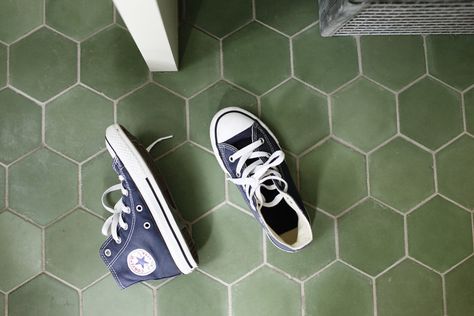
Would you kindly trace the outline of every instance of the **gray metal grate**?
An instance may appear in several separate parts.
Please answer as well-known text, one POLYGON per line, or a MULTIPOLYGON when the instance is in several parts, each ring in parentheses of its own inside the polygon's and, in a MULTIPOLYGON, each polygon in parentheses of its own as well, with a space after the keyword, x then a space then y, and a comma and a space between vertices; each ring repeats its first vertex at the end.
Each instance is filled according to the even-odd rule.
POLYGON ((337 35, 372 35, 405 34, 474 34, 474 1, 466 2, 378 2, 346 3, 338 1, 331 3, 331 7, 325 7, 325 15, 333 14, 331 18, 321 16, 321 33, 326 36, 337 35))

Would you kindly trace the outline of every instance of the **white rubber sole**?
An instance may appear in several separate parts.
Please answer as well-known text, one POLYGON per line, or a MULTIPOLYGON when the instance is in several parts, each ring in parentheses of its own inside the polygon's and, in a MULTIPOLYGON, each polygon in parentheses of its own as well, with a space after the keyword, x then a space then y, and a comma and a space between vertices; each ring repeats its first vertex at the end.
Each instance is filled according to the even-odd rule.
POLYGON ((221 117, 225 114, 231 112, 236 112, 241 113, 249 117, 258 122, 261 126, 265 128, 268 133, 272 136, 275 142, 279 145, 279 141, 270 129, 256 116, 250 112, 237 107, 227 107, 222 109, 215 114, 211 121, 210 126, 210 135, 211 145, 215 156, 222 170, 229 176, 230 175, 221 159, 217 145, 216 140, 216 126, 219 119, 221 117))
POLYGON ((109 152, 112 157, 118 157, 125 167, 140 192, 148 207, 160 231, 174 261, 179 270, 184 274, 189 274, 197 267, 196 263, 165 199, 152 173, 146 163, 122 129, 117 123, 108 127, 106 131, 106 146, 109 152))

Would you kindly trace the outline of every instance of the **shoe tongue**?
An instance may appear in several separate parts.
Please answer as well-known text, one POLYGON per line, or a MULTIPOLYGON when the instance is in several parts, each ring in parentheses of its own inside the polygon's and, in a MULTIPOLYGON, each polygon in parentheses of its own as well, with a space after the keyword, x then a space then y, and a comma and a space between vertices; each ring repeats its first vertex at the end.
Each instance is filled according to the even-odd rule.
POLYGON ((225 143, 231 145, 239 150, 253 142, 252 141, 252 131, 253 125, 245 130, 229 139, 225 141, 225 143))

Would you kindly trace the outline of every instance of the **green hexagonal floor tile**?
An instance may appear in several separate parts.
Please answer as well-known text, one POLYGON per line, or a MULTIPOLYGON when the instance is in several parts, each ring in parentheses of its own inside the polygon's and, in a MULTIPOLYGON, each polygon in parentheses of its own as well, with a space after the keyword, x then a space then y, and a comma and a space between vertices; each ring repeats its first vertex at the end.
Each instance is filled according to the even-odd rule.
POLYGON ((40 272, 41 268, 41 230, 38 228, 9 212, 4 212, 0 214, 0 247, 3 253, 0 263, 0 290, 7 291, 18 285, 34 275, 40 272))
POLYGON ((452 36, 448 35, 435 35, 428 36, 426 41, 428 58, 428 64, 430 73, 452 86, 462 90, 474 83, 474 78, 472 75, 472 69, 474 69, 474 56, 472 53, 474 50, 474 40, 473 36, 463 35, 452 36))
POLYGON ((339 242, 339 248, 341 259, 366 272, 372 275, 376 275, 395 262, 395 261, 404 256, 404 221, 402 216, 370 199, 357 206, 338 220, 339 242))
POLYGON ((219 79, 220 73, 219 42, 215 39, 204 33, 194 28, 188 27, 183 27, 180 33, 180 49, 181 47, 179 70, 178 72, 157 72, 153 74, 153 79, 157 82, 178 93, 184 96, 189 97, 211 84, 219 79))
POLYGON ((187 4, 187 20, 191 23, 219 37, 221 37, 227 34, 248 22, 252 19, 252 0, 230 0, 226 1, 214 0, 205 0, 203 1, 189 1, 187 4))
POLYGON ((405 260, 384 274, 376 280, 377 305, 378 315, 383 316, 439 316, 443 315, 442 291, 441 277, 437 274, 421 266, 410 260, 405 260))
POLYGON ((295 75, 304 81, 326 92, 330 92, 358 75, 359 70, 356 43, 355 39, 350 37, 342 37, 324 38, 320 36, 319 26, 313 26, 297 36, 293 39, 293 52, 295 75))
POLYGON ((4 167, 0 166, 0 210, 2 210, 5 206, 5 192, 6 176, 6 172, 4 167))
POLYGON ((149 73, 148 68, 143 59, 130 34, 122 28, 115 26, 98 33, 92 37, 81 43, 81 59, 80 63, 81 73, 81 81, 102 93, 112 98, 117 98, 139 86, 148 80, 149 73))
POLYGON ((422 36, 362 36, 360 40, 363 71, 366 75, 380 83, 392 89, 397 90, 408 84, 426 72, 425 59, 424 55, 423 40, 422 36))
POLYGON ((261 98, 261 112, 262 119, 276 134, 280 142, 281 146, 296 154, 299 154, 325 137, 329 135, 329 130, 327 98, 305 85, 297 81, 292 79, 272 91, 261 98))
POLYGON ((302 29, 306 26, 314 22, 318 19, 318 2, 310 0, 297 1, 285 0, 259 0, 255 1, 256 19, 289 35, 291 35, 302 29))
POLYGON ((2 126, 2 131, 0 134, 0 161, 7 163, 11 162, 16 159, 37 147, 41 141, 41 107, 37 105, 33 102, 9 89, 0 90, 0 113, 3 113, 0 117, 0 126, 2 126))
POLYGON ((474 88, 473 88, 468 91, 468 92, 464 94, 464 104, 465 108, 466 124, 466 128, 469 133, 474 134, 474 88))
POLYGON ((71 214, 50 226, 46 230, 45 236, 46 258, 46 269, 64 280, 80 288, 81 288, 91 283, 99 277, 107 272, 105 266, 96 253, 105 238, 100 234, 102 221, 87 213, 80 209, 78 209, 71 214))
MULTIPOLYGON (((229 201, 249 211, 250 212, 248 204, 247 204, 237 186, 230 181, 226 181, 227 186, 228 190, 228 195, 229 201)), ((297 182, 297 177, 296 158, 287 152, 285 152, 285 162, 286 162, 293 180, 296 185, 297 182)))
POLYGON ((148 145, 160 137, 173 135, 173 138, 162 142, 157 148, 156 153, 164 152, 181 143, 186 140, 186 130, 185 101, 179 97, 154 84, 149 84, 133 93, 120 101, 117 107, 117 120, 121 124, 139 139, 144 145, 148 145))
POLYGON ((46 23, 61 32, 78 40, 82 39, 103 27, 113 23, 113 6, 111 1, 97 0, 76 1, 72 0, 46 0, 46 23))
POLYGON ((421 201, 431 195, 434 191, 433 164, 433 160, 431 155, 420 148, 400 138, 396 138, 370 155, 369 160, 369 169, 371 188, 371 192, 374 197, 394 207, 403 212, 407 211, 421 201))
POLYGON ((436 154, 437 166, 437 176, 439 192, 471 209, 474 209, 474 197, 471 189, 474 185, 474 140, 468 136, 463 136, 436 154))
POLYGON ((305 298, 306 314, 311 315, 326 316, 341 315, 363 316, 372 315, 373 310, 372 291, 372 282, 369 278, 341 263, 337 262, 305 283, 305 298))
POLYGON ((253 22, 244 28, 226 38, 223 42, 224 68, 224 76, 231 81, 257 94, 261 94, 289 77, 290 73, 290 61, 289 40, 285 37, 256 22, 253 22))
POLYGON ((170 316, 192 315, 219 316, 227 314, 228 306, 228 301, 227 288, 223 285, 203 274, 199 272, 194 272, 191 274, 178 277, 166 284, 157 291, 157 298, 158 314, 170 316))
POLYGON ((7 47, 2 44, 0 44, 0 87, 3 87, 5 84, 6 86, 7 78, 7 47))
POLYGON ((150 316, 154 315, 153 310, 153 294, 151 289, 144 285, 140 284, 135 285, 129 288, 125 291, 121 290, 111 275, 109 275, 83 292, 83 307, 84 315, 91 316, 100 316, 107 315, 126 316, 131 315, 150 316))
POLYGON ((10 48, 10 84, 41 101, 45 101, 73 84, 77 81, 77 44, 67 39, 53 31, 46 28, 41 29, 29 35, 25 38, 14 44, 10 48))
POLYGON ((77 86, 55 99, 46 106, 45 122, 46 126, 46 143, 55 149, 78 161, 81 161, 94 154, 105 147, 103 138, 106 127, 113 122, 113 106, 112 102, 81 86, 77 86))
POLYGON ((445 86, 430 78, 425 78, 401 93, 399 99, 400 130, 404 134, 433 150, 444 144, 448 141, 462 132, 463 127, 460 95, 453 90, 445 86))
POLYGON ((366 79, 359 79, 335 93, 332 97, 332 109, 333 131, 335 135, 366 151, 369 151, 395 134, 397 129, 396 122, 396 111, 395 96, 390 92, 366 79))
POLYGON ((301 301, 299 284, 271 269, 267 267, 262 267, 252 274, 234 285, 232 289, 232 311, 234 316, 259 315, 271 315, 275 316, 298 315, 301 313, 300 301, 301 301))
POLYGON ((471 214, 439 196, 437 196, 432 199, 408 215, 407 220, 409 252, 411 256, 418 260, 439 271, 443 272, 466 257, 473 252, 471 218, 471 214))
POLYGON ((210 154, 202 149, 188 143, 162 158, 157 162, 158 166, 170 188, 172 194, 180 211, 186 219, 191 220, 195 219, 220 203, 224 201, 224 176, 214 157, 210 154))
POLYGON ((262 236, 261 229, 255 220, 250 216, 228 205, 224 205, 214 212, 206 216, 193 225, 193 236, 199 249, 200 268, 205 271, 221 279, 226 282, 232 282, 242 276, 250 270, 262 263, 262 236))
POLYGON ((336 258, 335 245, 334 220, 320 212, 316 212, 307 206, 306 209, 312 218, 313 240, 310 244, 301 251, 296 253, 287 253, 277 248, 269 241, 267 241, 267 262, 287 272, 297 278, 303 280, 324 267, 336 258))
POLYGON ((311 151, 300 159, 300 171, 301 193, 303 200, 319 207, 333 214, 337 214, 347 208, 367 195, 365 159, 361 154, 347 147, 332 140, 330 140, 311 151))
POLYGON ((223 108, 233 106, 242 108, 256 114, 257 112, 257 101, 255 97, 223 81, 219 81, 217 84, 195 96, 189 102, 190 135, 191 139, 204 146, 212 150, 209 135, 209 128, 211 120, 215 113, 223 108))
POLYGON ((0 40, 9 43, 15 40, 41 24, 43 21, 43 0, 16 0, 14 1, 2 1, 0 4, 0 40))
POLYGON ((40 224, 45 225, 60 215, 76 206, 77 205, 78 175, 77 166, 71 162, 56 154, 46 149, 42 149, 16 163, 9 170, 9 206, 40 224))
MULTIPOLYGON (((85 207, 103 217, 109 216, 111 214, 104 209, 101 203, 101 196, 104 191, 111 186, 119 182, 118 176, 117 175, 112 168, 112 159, 108 152, 104 152, 84 164, 81 169, 82 187, 82 202, 85 207)), ((120 197, 120 193, 118 191, 115 195, 111 194, 113 198, 109 201, 111 205, 113 205, 112 200, 117 202, 120 197)))
POLYGON ((457 316, 474 315, 474 300, 472 299, 474 296, 474 257, 472 257, 464 262, 453 270, 448 273, 445 277, 446 283, 446 296, 447 314, 451 316, 457 316))
POLYGON ((75 290, 49 276, 42 274, 14 291, 9 295, 8 306, 8 315, 15 316, 31 316, 40 315, 57 316, 68 315, 72 316, 79 315, 79 295, 75 290))

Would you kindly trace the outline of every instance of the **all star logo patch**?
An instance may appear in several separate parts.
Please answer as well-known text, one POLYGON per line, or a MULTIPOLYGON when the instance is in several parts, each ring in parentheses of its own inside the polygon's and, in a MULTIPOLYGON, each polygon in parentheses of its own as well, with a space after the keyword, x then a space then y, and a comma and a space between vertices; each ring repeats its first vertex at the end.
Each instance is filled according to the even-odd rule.
POLYGON ((146 250, 140 249, 135 249, 128 254, 127 259, 127 264, 131 272, 139 276, 145 276, 151 274, 156 268, 156 264, 154 258, 146 250))

